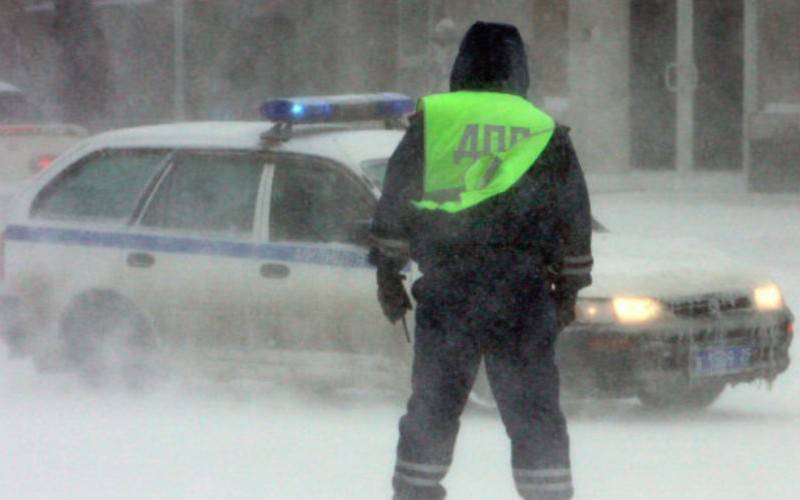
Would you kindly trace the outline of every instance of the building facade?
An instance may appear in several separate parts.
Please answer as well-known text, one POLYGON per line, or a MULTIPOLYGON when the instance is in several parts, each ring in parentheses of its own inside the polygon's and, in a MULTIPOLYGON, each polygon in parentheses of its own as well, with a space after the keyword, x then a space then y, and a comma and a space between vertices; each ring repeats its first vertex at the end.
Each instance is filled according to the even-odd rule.
MULTIPOLYGON (((768 142, 778 140, 784 152, 798 146, 800 107, 800 2, 793 0, 475 0, 243 0, 231 3, 202 0, 94 0, 112 54, 113 102, 109 123, 121 125, 183 119, 224 119, 255 118, 258 103, 272 95, 348 93, 397 90, 417 96, 447 88, 447 72, 464 29, 475 19, 515 23, 528 46, 533 79, 530 99, 574 129, 573 136, 587 172, 622 172, 632 169, 717 170, 750 170, 770 150, 768 142)), ((53 21, 47 0, 27 0, 27 22, 32 26, 22 44, 37 48, 22 56, 16 78, 46 97, 47 69, 38 63, 51 64, 57 47, 48 51, 47 28, 53 21)), ((781 157, 768 162, 785 163, 781 157)))

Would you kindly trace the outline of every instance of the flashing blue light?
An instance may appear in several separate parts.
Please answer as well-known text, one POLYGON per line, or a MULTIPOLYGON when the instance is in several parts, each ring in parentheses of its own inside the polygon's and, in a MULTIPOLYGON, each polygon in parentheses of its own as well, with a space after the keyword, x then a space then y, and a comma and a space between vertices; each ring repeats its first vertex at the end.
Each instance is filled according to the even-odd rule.
POLYGON ((305 124, 316 123, 328 123, 377 120, 382 121, 397 120, 413 113, 415 109, 415 101, 405 95, 392 93, 376 94, 288 98, 271 100, 264 103, 261 107, 261 116, 270 121, 281 123, 305 124))
POLYGON ((304 106, 298 103, 297 103, 292 106, 291 110, 291 114, 296 117, 302 116, 304 111, 304 106))

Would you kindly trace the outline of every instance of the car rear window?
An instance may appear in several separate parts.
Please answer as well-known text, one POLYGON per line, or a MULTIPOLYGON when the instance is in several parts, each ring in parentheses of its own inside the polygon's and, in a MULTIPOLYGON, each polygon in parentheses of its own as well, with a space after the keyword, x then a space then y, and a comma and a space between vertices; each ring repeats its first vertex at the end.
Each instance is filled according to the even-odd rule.
POLYGON ((78 162, 67 169, 42 190, 34 202, 32 212, 33 217, 52 219, 91 219, 126 222, 130 219, 140 196, 148 183, 165 161, 168 154, 166 150, 152 151, 113 150, 100 152, 78 162))
POLYGON ((140 221, 143 226, 159 227, 192 231, 217 232, 232 234, 252 234, 256 203, 265 159, 259 155, 235 153, 185 153, 177 156, 173 165, 149 203, 140 221))

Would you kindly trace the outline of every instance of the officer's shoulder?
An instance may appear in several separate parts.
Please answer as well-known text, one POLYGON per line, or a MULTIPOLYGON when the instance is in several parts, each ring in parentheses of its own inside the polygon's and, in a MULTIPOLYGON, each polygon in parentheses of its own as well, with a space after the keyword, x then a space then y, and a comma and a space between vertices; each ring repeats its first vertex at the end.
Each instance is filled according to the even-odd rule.
POLYGON ((407 133, 416 134, 420 133, 424 128, 424 118, 422 110, 418 110, 409 116, 406 131, 407 133))
POLYGON ((546 165, 545 170, 560 176, 566 176, 571 167, 570 156, 569 152, 572 148, 572 143, 569 135, 570 127, 560 123, 556 123, 551 140, 542 155, 542 165, 546 165))
POLYGON ((551 150, 555 152, 560 156, 569 155, 573 149, 573 144, 570 135, 571 127, 560 123, 556 123, 553 135, 550 142, 551 150))
POLYGON ((554 132, 554 139, 569 139, 569 134, 571 130, 570 126, 557 122, 556 121, 554 132))

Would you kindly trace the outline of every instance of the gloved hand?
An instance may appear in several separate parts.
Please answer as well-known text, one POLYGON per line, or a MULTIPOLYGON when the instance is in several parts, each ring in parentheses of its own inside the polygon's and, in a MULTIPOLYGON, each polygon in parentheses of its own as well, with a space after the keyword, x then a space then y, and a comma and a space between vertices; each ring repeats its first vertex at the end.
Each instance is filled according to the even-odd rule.
POLYGON ((560 290, 556 289, 552 292, 556 307, 557 328, 558 332, 570 325, 575 319, 575 309, 577 297, 577 293, 569 290, 560 290))
POLYGON ((378 299, 382 309, 383 313, 390 322, 394 323, 403 318, 407 311, 412 309, 411 301, 403 285, 404 276, 398 272, 380 265, 377 272, 378 290, 378 299))

